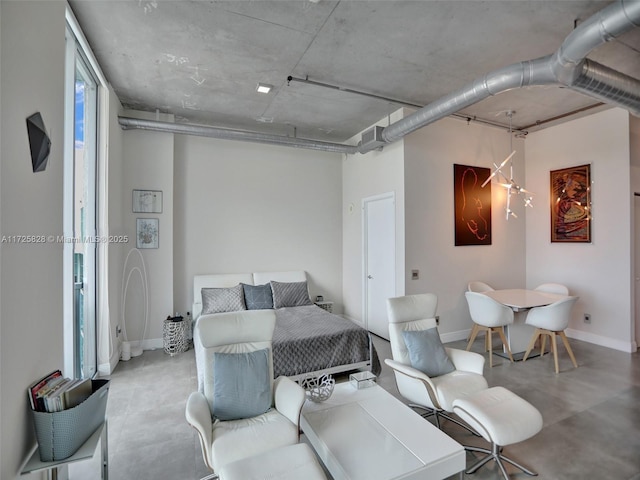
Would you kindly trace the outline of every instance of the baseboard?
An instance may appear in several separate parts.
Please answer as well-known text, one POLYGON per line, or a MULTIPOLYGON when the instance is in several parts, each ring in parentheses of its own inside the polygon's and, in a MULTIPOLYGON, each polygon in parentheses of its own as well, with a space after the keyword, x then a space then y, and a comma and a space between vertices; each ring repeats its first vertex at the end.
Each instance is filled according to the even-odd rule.
POLYGON ((121 344, 122 343, 118 342, 118 347, 114 351, 111 356, 108 362, 103 363, 98 366, 98 374, 102 376, 106 376, 110 375, 115 369, 120 359, 121 355, 121 344))
POLYGON ((146 339, 142 342, 142 346, 143 350, 150 350, 163 349, 164 347, 163 339, 161 338, 157 338, 153 339, 146 339))
POLYGON ((605 347, 629 353, 633 353, 638 349, 634 342, 630 342, 614 339, 591 333, 568 328, 564 331, 568 337, 605 347))
POLYGON ((440 333, 440 336, 443 343, 447 343, 462 340, 467 340, 470 334, 471 329, 465 329, 467 330, 455 331, 457 332, 440 333))

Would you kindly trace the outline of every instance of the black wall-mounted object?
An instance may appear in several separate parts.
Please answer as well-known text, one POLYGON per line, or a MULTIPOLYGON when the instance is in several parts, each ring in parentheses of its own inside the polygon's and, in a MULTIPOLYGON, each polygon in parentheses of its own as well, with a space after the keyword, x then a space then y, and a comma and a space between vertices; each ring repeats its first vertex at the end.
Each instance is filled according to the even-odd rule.
POLYGON ((26 119, 30 146, 33 172, 39 172, 45 170, 50 151, 51 142, 46 132, 43 120, 40 112, 37 112, 26 119))

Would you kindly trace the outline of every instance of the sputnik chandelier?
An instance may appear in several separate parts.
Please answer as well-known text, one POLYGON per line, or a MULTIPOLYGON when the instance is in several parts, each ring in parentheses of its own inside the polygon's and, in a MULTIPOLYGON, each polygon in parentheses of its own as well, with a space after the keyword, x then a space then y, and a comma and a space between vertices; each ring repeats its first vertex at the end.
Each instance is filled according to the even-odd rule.
POLYGON ((513 178, 513 161, 512 159, 516 152, 512 146, 513 133, 512 130, 512 117, 515 111, 507 111, 506 114, 509 118, 509 124, 510 146, 511 153, 506 157, 500 165, 493 164, 495 169, 485 181, 482 185, 482 188, 494 178, 498 181, 498 184, 507 190, 506 205, 506 220, 509 220, 510 216, 517 218, 517 216, 510 208, 512 195, 522 195, 525 207, 529 207, 533 208, 532 199, 534 194, 521 187, 513 178), (508 178, 502 170, 508 162, 509 164, 509 176, 508 178))

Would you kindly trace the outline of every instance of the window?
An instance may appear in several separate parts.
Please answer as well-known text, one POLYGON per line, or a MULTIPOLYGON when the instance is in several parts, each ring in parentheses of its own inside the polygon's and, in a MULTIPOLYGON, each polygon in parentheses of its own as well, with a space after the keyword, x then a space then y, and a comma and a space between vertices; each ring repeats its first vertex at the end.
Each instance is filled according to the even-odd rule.
POLYGON ((78 35, 79 30, 73 18, 67 15, 68 24, 66 37, 65 114, 64 206, 64 294, 65 330, 64 334, 65 354, 65 375, 80 378, 92 378, 97 372, 96 332, 97 328, 97 241, 97 213, 98 209, 97 186, 98 157, 97 153, 98 129, 98 90, 99 84, 95 70, 89 61, 78 35))

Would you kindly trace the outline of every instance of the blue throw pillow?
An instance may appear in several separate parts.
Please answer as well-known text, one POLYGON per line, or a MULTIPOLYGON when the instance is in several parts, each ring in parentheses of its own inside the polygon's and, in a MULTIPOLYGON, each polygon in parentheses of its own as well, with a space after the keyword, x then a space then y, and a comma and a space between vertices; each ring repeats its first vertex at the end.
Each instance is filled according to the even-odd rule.
POLYGON ((455 370, 455 367, 449 358, 439 336, 437 329, 435 327, 427 330, 411 331, 403 331, 402 334, 409 353, 411 366, 421 371, 430 377, 435 377, 449 373, 455 370))
POLYGON ((268 362, 268 349, 263 349, 252 352, 242 353, 214 353, 213 386, 213 415, 223 421, 254 417, 265 413, 271 406, 271 385, 268 362))
POLYGON ((247 310, 269 309, 273 309, 273 298, 270 284, 259 285, 257 286, 245 284, 242 284, 244 295, 245 303, 247 310))

